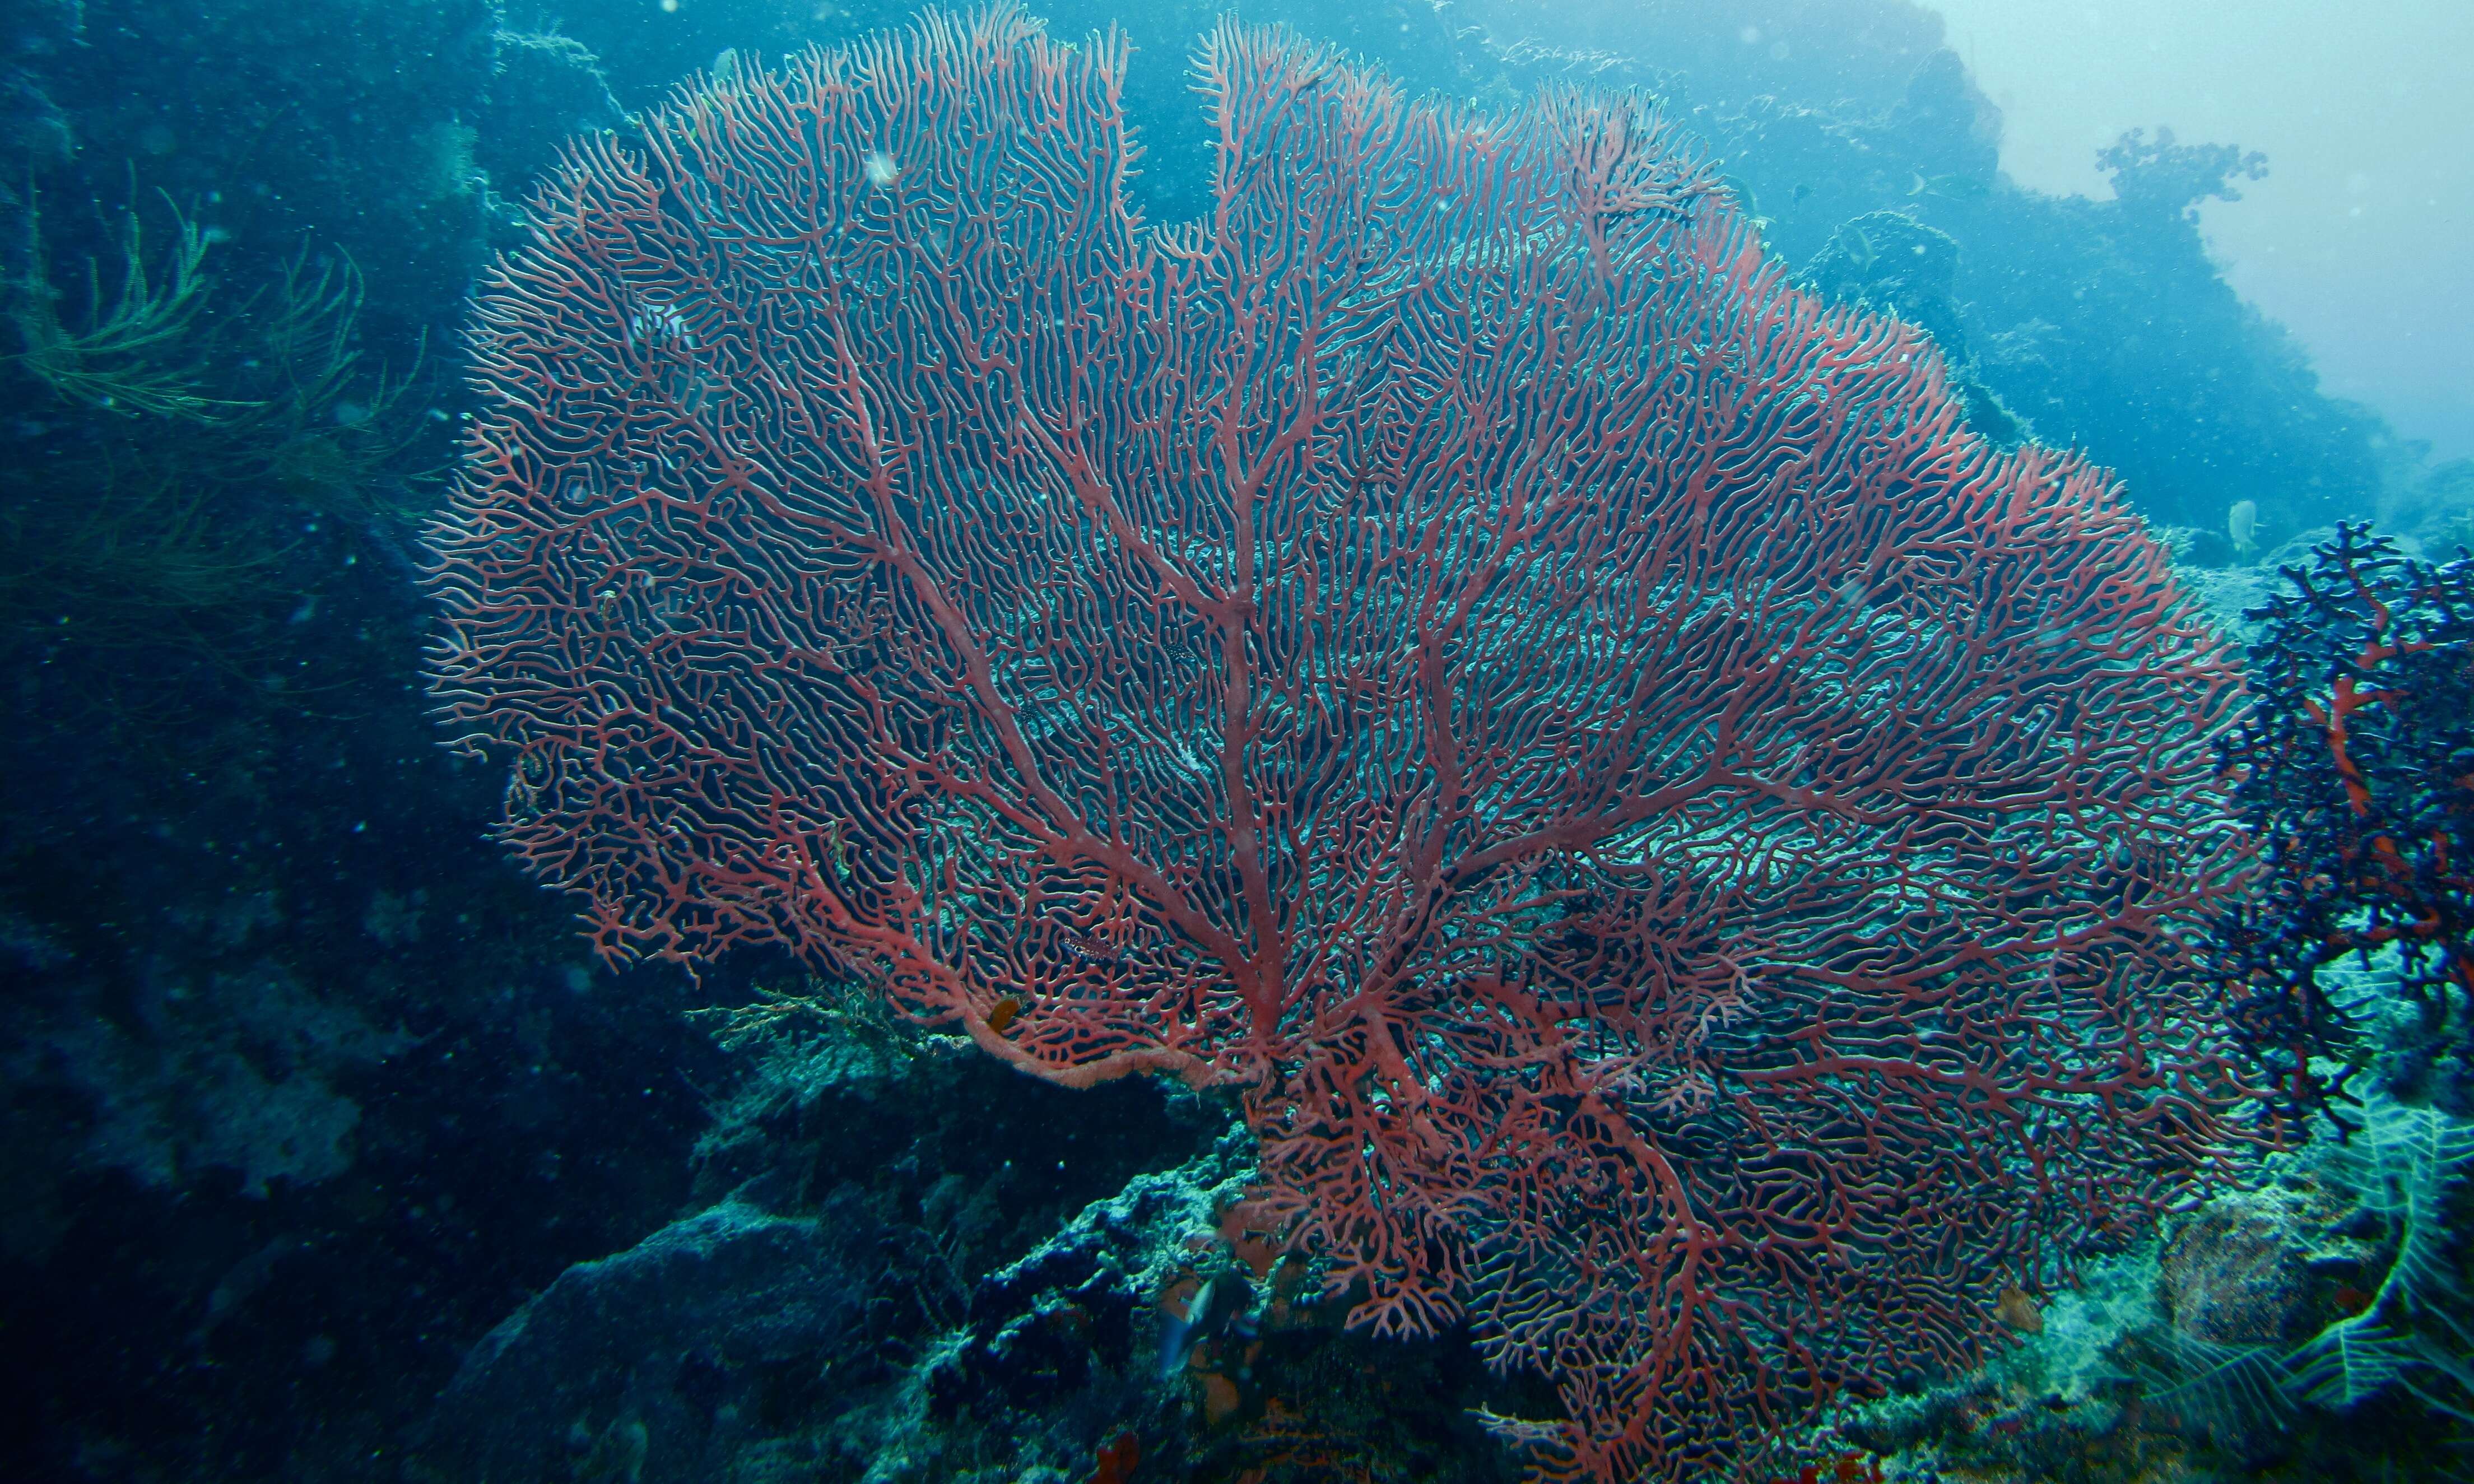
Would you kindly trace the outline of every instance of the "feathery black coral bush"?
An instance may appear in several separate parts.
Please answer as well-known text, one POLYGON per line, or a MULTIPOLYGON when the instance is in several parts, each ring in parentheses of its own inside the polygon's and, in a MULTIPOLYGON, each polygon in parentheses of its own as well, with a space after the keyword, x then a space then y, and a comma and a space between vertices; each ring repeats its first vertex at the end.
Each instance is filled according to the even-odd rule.
POLYGON ((2316 1106, 2349 1126, 2327 1102, 2346 1095, 2347 1059, 2360 1027, 2324 972, 2351 954, 2365 965, 2390 946, 2400 992, 2412 997, 2433 1031, 2474 1005, 2474 558, 2440 564, 2409 558, 2366 525, 2341 524, 2307 568, 2285 568, 2286 591, 2246 616, 2264 624, 2251 654, 2255 706, 2224 744, 2226 763, 2243 773, 2238 797, 2268 865, 2261 892, 2219 923, 2217 966, 2233 988, 2231 1012, 2292 1112, 2316 1106))

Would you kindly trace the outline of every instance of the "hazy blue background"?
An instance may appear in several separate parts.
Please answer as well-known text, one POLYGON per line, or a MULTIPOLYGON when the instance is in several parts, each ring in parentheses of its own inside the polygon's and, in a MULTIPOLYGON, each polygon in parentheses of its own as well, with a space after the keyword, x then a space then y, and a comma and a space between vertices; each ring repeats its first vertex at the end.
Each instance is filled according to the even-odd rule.
POLYGON ((2226 141, 2268 154, 2269 177, 2244 185, 2243 201, 2203 205, 2202 230, 2236 290, 2308 346, 2328 392, 2370 404, 2405 437, 2430 439, 2436 459, 2474 454, 2474 4, 2457 0, 2159 0, 2144 4, 2026 0, 1928 0, 1947 19, 1949 43, 1969 62, 1978 85, 2003 110, 2001 165, 2018 183, 2051 192, 2110 196, 2093 156, 2126 128, 2169 125, 2183 142, 2226 141))

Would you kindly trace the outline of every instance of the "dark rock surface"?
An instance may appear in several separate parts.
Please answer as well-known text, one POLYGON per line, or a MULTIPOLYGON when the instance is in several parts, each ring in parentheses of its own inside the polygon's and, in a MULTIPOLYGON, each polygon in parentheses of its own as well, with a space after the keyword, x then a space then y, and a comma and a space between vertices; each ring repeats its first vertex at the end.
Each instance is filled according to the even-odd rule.
POLYGON ((2292 1344, 2306 1337, 2318 1326, 2307 1259, 2317 1235, 2296 1204, 2279 1200, 2223 1198, 2205 1206, 2185 1221, 2166 1244, 2159 1265, 2160 1298, 2176 1332, 2211 1345, 2292 1344))
POLYGON ((476 1345, 442 1399, 422 1461, 424 1472, 442 1479, 523 1481, 601 1475, 647 1482, 724 1478, 738 1453, 780 1420, 787 1400, 883 1372, 867 1302, 884 1263, 875 1247, 879 1230, 856 1203, 831 1204, 812 1217, 779 1217, 734 1199, 673 1224, 616 1256, 572 1267, 476 1345))

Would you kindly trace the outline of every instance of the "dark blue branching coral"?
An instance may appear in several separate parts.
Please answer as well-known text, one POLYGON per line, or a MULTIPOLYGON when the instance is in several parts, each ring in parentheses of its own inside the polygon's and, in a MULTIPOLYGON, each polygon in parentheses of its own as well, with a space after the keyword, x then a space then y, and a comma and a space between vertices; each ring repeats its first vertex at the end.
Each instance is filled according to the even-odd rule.
POLYGON ((2219 967, 2235 987, 2235 1016, 2293 1110, 2343 1094, 2346 1071, 2315 1080, 2310 1058, 2340 1050, 2352 1028, 2329 998, 2321 972, 2336 961, 2395 945, 2405 985, 2433 1021, 2474 1005, 2474 560, 2440 564, 2407 558, 2365 525, 2343 524, 2306 568, 2285 569, 2289 589, 2247 616, 2265 625, 2252 653, 2253 708, 2225 743, 2226 761, 2242 774, 2238 798, 2265 853, 2264 896, 2226 915, 2219 927, 2219 967))

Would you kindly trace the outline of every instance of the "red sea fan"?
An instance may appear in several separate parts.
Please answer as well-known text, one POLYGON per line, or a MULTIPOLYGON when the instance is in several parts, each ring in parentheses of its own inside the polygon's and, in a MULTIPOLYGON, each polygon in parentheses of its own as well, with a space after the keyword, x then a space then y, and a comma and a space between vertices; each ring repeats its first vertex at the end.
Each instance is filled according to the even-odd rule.
POLYGON ((1793 290, 1714 179, 1639 99, 1553 91, 1506 118, 1422 101, 1286 34, 1224 27, 1198 62, 1217 163, 1210 216, 1156 229, 1128 207, 1121 41, 1065 47, 999 11, 682 91, 634 146, 587 141, 533 207, 531 239, 483 287, 473 335, 480 411, 437 547, 444 623, 431 676, 469 745, 512 758, 503 837, 544 879, 578 894, 604 953, 692 961, 768 942, 861 980, 1025 1071, 1077 1086, 1146 1069, 1240 1088, 1263 1153, 1264 1201, 1375 1331, 1426 1332, 1466 1316, 1496 1362, 1552 1375, 1567 1416, 1498 1424, 1548 1476, 1661 1477, 1749 1461, 1838 1392, 1978 1358, 2005 1285, 2036 1286, 2187 1192, 2236 1092, 2176 936, 2221 891, 2233 853, 2209 759, 2235 678, 2098 470, 2036 448, 2003 454, 1965 430, 1936 356, 1913 329, 1793 290))

